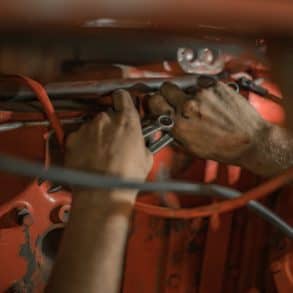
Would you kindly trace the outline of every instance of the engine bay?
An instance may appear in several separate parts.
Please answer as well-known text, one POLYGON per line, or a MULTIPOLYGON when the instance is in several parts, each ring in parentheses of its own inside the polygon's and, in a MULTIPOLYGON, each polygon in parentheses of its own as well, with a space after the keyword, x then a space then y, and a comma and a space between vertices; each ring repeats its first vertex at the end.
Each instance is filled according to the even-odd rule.
MULTIPOLYGON (((129 91, 142 120, 142 128, 150 125, 157 118, 149 111, 147 100, 158 91, 165 82, 171 82, 191 96, 202 88, 207 88, 217 81, 221 81, 246 98, 263 118, 273 124, 284 126, 286 118, 282 94, 278 86, 273 80, 271 68, 266 58, 267 42, 262 39, 253 40, 249 45, 215 39, 211 40, 146 33, 141 36, 127 38, 128 44, 123 46, 123 37, 118 33, 110 38, 102 34, 97 44, 103 43, 96 52, 96 46, 85 46, 88 35, 84 38, 77 37, 77 43, 66 42, 66 46, 49 45, 52 35, 42 38, 42 46, 34 40, 17 49, 19 42, 9 40, 7 47, 3 46, 0 52, 1 82, 0 101, 0 184, 1 188, 0 207, 0 259, 1 265, 0 292, 42 292, 55 259, 65 226, 70 214, 71 197, 70 184, 79 181, 81 185, 91 183, 93 187, 120 186, 121 182, 106 182, 101 178, 82 180, 82 174, 75 173, 75 180, 65 182, 68 177, 63 167, 65 141, 68 134, 93 118, 98 112, 113 111, 112 93, 118 89, 125 89, 129 91), (28 162, 34 162, 40 165, 24 165, 28 162), (16 157, 19 161, 7 160, 16 157)), ((289 292, 293 285, 292 276, 292 183, 292 169, 271 179, 263 179, 239 167, 193 157, 175 141, 170 140, 154 153, 154 164, 147 181, 154 182, 154 186, 140 186, 142 191, 137 200, 128 239, 122 288, 123 292, 289 292), (184 182, 193 183, 187 195, 184 191, 184 182)), ((151 138, 146 142, 149 149, 155 138, 164 137, 151 134, 151 138)))

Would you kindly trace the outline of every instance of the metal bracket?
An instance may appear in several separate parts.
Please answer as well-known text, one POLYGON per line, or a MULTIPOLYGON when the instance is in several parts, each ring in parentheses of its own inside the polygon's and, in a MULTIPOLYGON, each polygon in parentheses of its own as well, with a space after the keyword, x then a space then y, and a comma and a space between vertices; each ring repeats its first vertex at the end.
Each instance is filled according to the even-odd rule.
POLYGON ((223 71, 225 63, 224 56, 219 49, 216 55, 212 50, 207 48, 199 49, 195 56, 192 49, 186 48, 179 48, 177 51, 177 60, 180 66, 184 72, 192 74, 214 75, 218 74, 223 71))

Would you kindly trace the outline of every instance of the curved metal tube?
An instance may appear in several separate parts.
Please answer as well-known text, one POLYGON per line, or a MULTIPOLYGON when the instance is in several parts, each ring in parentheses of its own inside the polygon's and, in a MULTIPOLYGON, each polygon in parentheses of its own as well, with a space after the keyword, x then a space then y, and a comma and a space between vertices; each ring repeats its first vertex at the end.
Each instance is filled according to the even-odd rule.
MULTIPOLYGON (((108 176, 102 176, 97 174, 71 170, 59 167, 51 167, 45 170, 41 164, 31 163, 6 156, 0 155, 0 170, 8 172, 33 177, 41 177, 49 180, 55 182, 90 188, 106 188, 110 189, 114 188, 129 189, 137 189, 143 191, 167 191, 188 192, 197 195, 202 195, 215 196, 227 198, 237 198, 241 196, 241 192, 225 187, 212 184, 198 184, 178 182, 143 182, 128 180, 123 180, 119 178, 108 176)), ((256 201, 251 200, 246 203, 249 208, 258 213, 261 217, 269 222, 292 239, 293 237, 293 228, 286 223, 276 215, 256 201)), ((292 181, 293 173, 291 169, 289 174, 292 181)), ((159 209, 167 209, 160 207, 155 207, 159 209)), ((211 215, 216 211, 213 209, 211 215)))

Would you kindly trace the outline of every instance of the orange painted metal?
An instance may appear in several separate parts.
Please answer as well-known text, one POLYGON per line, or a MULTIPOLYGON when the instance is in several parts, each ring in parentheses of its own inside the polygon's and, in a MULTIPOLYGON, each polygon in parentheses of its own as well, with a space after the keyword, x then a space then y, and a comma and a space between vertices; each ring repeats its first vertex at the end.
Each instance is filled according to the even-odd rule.
POLYGON ((174 32, 179 31, 193 33, 201 29, 215 30, 218 35, 224 32, 245 33, 267 35, 277 34, 281 35, 292 36, 293 22, 292 18, 293 8, 291 1, 281 0, 270 0, 264 5, 262 0, 255 0, 251 1, 241 0, 236 1, 230 0, 212 0, 198 1, 186 0, 182 2, 175 0, 161 0, 160 2, 153 0, 132 1, 126 0, 120 3, 111 4, 106 0, 94 1, 90 0, 78 1, 64 0, 61 6, 58 2, 50 4, 50 9, 44 9, 44 4, 36 0, 28 0, 27 5, 20 8, 16 0, 3 4, 0 12, 1 28, 8 30, 28 28, 58 28, 56 32, 62 28, 76 28, 90 20, 96 29, 138 29, 142 31, 147 30, 166 30, 174 32), (34 7, 33 13, 28 7, 34 7), (70 7, 70 14, 67 8, 70 7))
MULTIPOLYGON (((285 237, 275 232, 269 225, 245 209, 233 210, 242 206, 248 200, 260 195, 269 196, 262 191, 270 190, 272 183, 277 187, 286 181, 281 177, 271 181, 267 187, 248 192, 245 198, 232 202, 214 202, 204 197, 145 194, 139 196, 136 207, 140 206, 147 207, 142 211, 136 210, 133 219, 126 254, 122 291, 127 293, 148 292, 244 292, 252 291, 267 292, 285 292, 291 286, 292 264, 292 247, 286 244, 285 250, 280 254, 271 238, 281 244, 285 237), (183 217, 179 219, 164 218, 162 213, 155 215, 149 214, 152 209, 168 210, 183 217), (192 208, 206 213, 192 214, 192 208), (191 215, 190 219, 184 219, 185 212, 191 215), (218 214, 224 210, 230 212, 226 214, 218 214), (212 214, 213 218, 205 217, 212 214), (184 208, 184 213, 179 213, 184 208)), ((34 292, 40 292, 44 286, 51 266, 52 256, 44 245, 44 240, 49 231, 64 227, 64 212, 70 206, 70 194, 65 192, 48 193, 48 189, 51 185, 47 181, 38 186, 37 180, 30 180, 15 176, 0 174, 1 195, 0 200, 0 252, 1 268, 0 279, 0 293, 10 288, 17 290, 27 288, 34 292), (25 209, 30 216, 24 219, 18 212, 25 209)), ((213 162, 195 159, 175 149, 167 148, 155 156, 155 163, 150 175, 151 180, 166 178, 183 179, 195 182, 215 182, 245 191, 259 184, 260 180, 251 174, 231 166, 223 166, 213 162)), ((43 127, 33 127, 0 133, 0 152, 44 162, 48 160, 46 147, 47 129, 43 127)), ((277 199, 277 212, 292 224, 292 189, 287 189, 277 199)), ((4 115, 3 121, 18 118, 13 115, 4 115)), ((272 119, 281 123, 282 119, 281 115, 272 119)), ((291 173, 286 173, 286 179, 292 178, 291 173)), ((30 114, 21 114, 28 119, 30 114)), ((71 113, 72 117, 80 113, 71 113)))
MULTIPOLYGON (((63 191, 55 194, 48 194, 47 191, 51 183, 45 182, 39 185, 37 180, 33 180, 1 173, 0 180, 1 191, 0 206, 0 257, 1 261, 0 284, 0 292, 3 292, 9 288, 16 290, 29 290, 23 292, 41 292, 49 273, 48 268, 52 260, 43 253, 43 239, 48 231, 57 228, 65 226, 61 221, 52 218, 55 209, 70 204, 71 200, 70 194, 63 191), (26 221, 20 222, 17 213, 25 208, 27 209, 32 221, 29 226, 26 221)), ((45 161, 45 144, 44 136, 47 130, 42 127, 34 127, 34 129, 20 129, 9 132, 5 132, 1 133, 0 140, 6 143, 0 143, 0 152, 16 156, 28 158, 32 160, 45 161)))

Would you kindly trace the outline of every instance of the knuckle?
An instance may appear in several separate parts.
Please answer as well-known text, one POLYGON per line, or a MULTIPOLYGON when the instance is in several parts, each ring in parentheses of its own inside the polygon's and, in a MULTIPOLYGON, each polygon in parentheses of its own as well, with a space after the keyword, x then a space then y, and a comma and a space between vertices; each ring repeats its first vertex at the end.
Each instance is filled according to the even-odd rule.
POLYGON ((93 120, 93 123, 97 125, 99 125, 99 124, 107 121, 108 119, 109 121, 109 115, 105 112, 99 112, 101 113, 97 114, 93 120))
POLYGON ((133 129, 138 127, 140 125, 139 122, 139 116, 137 112, 134 112, 130 113, 126 111, 123 111, 119 116, 119 120, 118 118, 119 124, 120 126, 129 127, 133 128, 133 129))
POLYGON ((126 112, 124 111, 120 113, 119 116, 118 122, 120 126, 126 126, 126 125, 128 122, 128 116, 126 112))
POLYGON ((182 109, 184 116, 193 117, 193 116, 197 116, 199 110, 198 103, 194 100, 188 100, 184 102, 182 109))
POLYGON ((174 113, 174 109, 170 106, 164 97, 160 95, 154 95, 150 97, 148 101, 148 106, 149 110, 153 115, 157 115, 166 114, 170 115, 174 113))

